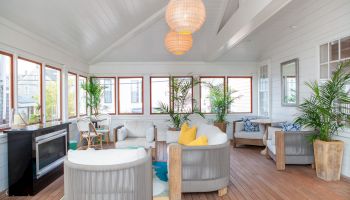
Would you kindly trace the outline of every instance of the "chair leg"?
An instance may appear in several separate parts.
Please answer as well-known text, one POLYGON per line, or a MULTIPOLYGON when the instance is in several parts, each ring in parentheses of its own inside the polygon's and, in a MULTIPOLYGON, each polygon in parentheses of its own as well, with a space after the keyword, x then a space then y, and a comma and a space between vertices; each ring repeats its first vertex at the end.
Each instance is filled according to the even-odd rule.
POLYGON ((313 169, 317 168, 315 167, 315 163, 312 163, 311 166, 312 170, 313 169))
POLYGON ((107 132, 106 135, 106 143, 109 144, 110 142, 110 132, 107 132))
POLYGON ((80 135, 79 143, 78 146, 81 147, 82 145, 82 138, 83 140, 82 135, 80 135))
POLYGON ((218 195, 219 197, 223 196, 227 194, 227 187, 226 187, 224 188, 223 188, 219 190, 218 191, 218 195))
POLYGON ((103 149, 102 142, 102 138, 103 136, 101 134, 100 139, 100 148, 103 149))
POLYGON ((91 146, 91 139, 92 138, 88 137, 87 138, 88 146, 87 144, 88 148, 87 146, 88 150, 91 146))

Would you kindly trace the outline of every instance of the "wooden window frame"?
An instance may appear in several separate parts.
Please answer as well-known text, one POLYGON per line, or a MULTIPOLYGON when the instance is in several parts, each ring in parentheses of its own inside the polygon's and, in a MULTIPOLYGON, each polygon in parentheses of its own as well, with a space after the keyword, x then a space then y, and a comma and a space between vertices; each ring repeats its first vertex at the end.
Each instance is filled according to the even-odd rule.
MULTIPOLYGON (((82 114, 80 113, 80 109, 78 109, 79 111, 79 116, 87 116, 88 114, 88 110, 87 103, 86 101, 86 106, 85 111, 86 109, 86 114, 82 114)), ((87 76, 79 75, 78 78, 78 85, 79 83, 79 78, 81 77, 85 79, 86 80, 85 84, 88 80, 88 77, 87 76)), ((78 89, 79 93, 79 97, 80 95, 80 90, 81 88, 79 84, 78 88, 79 87, 78 89)), ((87 92, 85 91, 86 96, 87 96, 87 92)))
POLYGON ((228 114, 240 114, 253 113, 253 77, 251 76, 227 76, 226 83, 227 81, 226 85, 227 83, 227 89, 229 89, 229 79, 232 78, 249 78, 250 80, 250 97, 251 95, 250 100, 250 112, 230 112, 230 108, 228 108, 228 114))
POLYGON ((69 84, 68 79, 69 74, 72 75, 74 75, 76 78, 76 86, 75 88, 76 92, 75 90, 76 98, 75 107, 76 111, 75 116, 69 116, 69 112, 68 103, 67 106, 67 111, 68 117, 69 119, 76 118, 78 115, 78 94, 77 96, 78 90, 78 77, 77 73, 72 72, 68 72, 67 77, 67 100, 69 95, 68 91, 68 87, 69 89, 68 84, 69 84))
MULTIPOLYGON (((39 82, 40 86, 40 102, 39 100, 40 104, 40 121, 37 123, 34 124, 38 124, 43 123, 43 97, 42 99, 43 86, 42 81, 43 83, 43 72, 42 74, 43 67, 42 63, 29 59, 22 57, 19 56, 17 60, 22 60, 33 63, 38 64, 40 67, 40 79, 39 77, 40 83, 39 82)), ((18 90, 18 83, 17 85, 17 92, 18 90)), ((18 70, 18 65, 17 67, 17 72, 18 70)))
MULTIPOLYGON (((9 109, 13 109, 14 107, 14 58, 13 54, 8 53, 3 51, 0 51, 0 55, 2 55, 10 57, 10 70, 9 75, 10 79, 9 92, 10 92, 9 97, 10 97, 9 104, 9 109)), ((0 126, 0 132, 6 130, 10 128, 9 125, 10 124, 4 124, 0 126)), ((8 117, 11 118, 11 116, 8 117)))
POLYGON ((118 77, 118 115, 144 115, 144 77, 142 76, 124 76, 126 77, 122 76, 124 77, 118 77), (140 113, 121 113, 120 110, 120 79, 130 79, 133 78, 141 78, 142 82, 142 112, 140 113))
POLYGON ((225 91, 226 85, 226 77, 224 76, 200 76, 199 79, 200 80, 199 87, 199 106, 200 112, 201 112, 204 114, 216 114, 211 112, 205 113, 207 112, 202 112, 201 101, 202 101, 202 90, 201 92, 202 86, 202 79, 208 78, 212 78, 223 79, 223 84, 224 88, 223 89, 226 94, 226 89, 225 91))
MULTIPOLYGON (((56 120, 59 120, 61 121, 63 119, 62 114, 62 88, 63 84, 62 86, 62 69, 60 68, 49 65, 46 65, 45 67, 55 70, 59 71, 60 77, 60 118, 56 120)), ((45 85, 46 84, 46 80, 44 77, 45 81, 45 85)), ((45 94, 45 99, 46 97, 46 92, 45 94)), ((46 120, 46 122, 50 122, 48 121, 46 120)), ((51 120, 51 121, 55 121, 55 120, 51 120)), ((46 109, 46 104, 45 107, 46 109)))
POLYGON ((150 114, 153 115, 166 115, 166 113, 154 113, 152 110, 152 78, 168 78, 169 80, 169 105, 170 107, 171 100, 171 96, 170 92, 171 86, 171 77, 169 76, 150 76, 150 114))
MULTIPOLYGON (((191 78, 191 82, 192 86, 191 91, 191 102, 192 106, 191 107, 191 112, 189 113, 193 113, 194 111, 194 83, 193 85, 194 77, 192 76, 173 76, 170 78, 191 78)), ((174 102, 169 102, 173 104, 171 105, 174 109, 174 102)), ((171 97, 171 96, 173 93, 173 91, 170 91, 171 94, 170 95, 170 99, 171 97)), ((180 114, 187 114, 185 113, 177 113, 180 114)), ((171 79, 170 82, 171 83, 172 83, 171 79)), ((170 86, 171 88, 171 85, 170 86)))
MULTIPOLYGON (((114 100, 114 112, 112 113, 107 113, 110 115, 116 115, 116 109, 117 105, 116 104, 117 99, 116 98, 116 77, 110 76, 98 76, 96 77, 91 77, 91 79, 114 79, 114 98, 113 96, 114 100)), ((119 102, 119 99, 118 100, 119 102)))

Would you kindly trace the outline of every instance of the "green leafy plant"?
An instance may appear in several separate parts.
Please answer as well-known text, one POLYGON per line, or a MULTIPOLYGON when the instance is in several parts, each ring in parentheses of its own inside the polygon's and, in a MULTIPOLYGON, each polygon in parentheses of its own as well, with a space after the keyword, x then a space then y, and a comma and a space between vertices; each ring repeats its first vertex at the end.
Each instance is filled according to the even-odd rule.
POLYGON ((36 103, 36 106, 34 108, 34 113, 33 113, 29 115, 28 123, 31 124, 35 124, 40 122, 41 120, 40 109, 41 111, 41 105, 38 103, 36 103))
POLYGON ((160 102, 159 108, 156 109, 163 114, 169 114, 170 118, 169 121, 173 128, 179 129, 184 122, 190 121, 189 117, 193 114, 197 114, 204 118, 204 114, 200 112, 196 105, 196 101, 192 97, 191 91, 192 87, 199 84, 199 81, 195 78, 192 82, 185 79, 179 78, 170 77, 171 82, 170 87, 170 106, 163 102, 160 102), (188 102, 192 104, 193 101, 193 111, 191 108, 187 108, 186 105, 188 102))
POLYGON ((230 89, 226 86, 223 84, 215 85, 211 83, 205 83, 208 85, 209 89, 209 98, 211 106, 211 113, 215 113, 216 117, 215 122, 222 123, 226 122, 226 118, 228 113, 228 110, 231 105, 235 100, 239 98, 240 97, 234 97, 234 95, 233 95, 236 91, 230 89))
POLYGON ((92 113, 96 115, 100 114, 99 113, 99 109, 101 98, 102 94, 103 96, 103 91, 104 89, 102 85, 93 77, 91 77, 87 82, 82 84, 81 87, 82 89, 86 91, 87 94, 86 101, 87 106, 90 108, 92 113))
POLYGON ((317 139, 324 141, 331 141, 333 135, 338 133, 339 129, 342 129, 349 120, 349 109, 350 99, 346 86, 350 84, 350 73, 345 70, 350 67, 350 62, 345 62, 340 64, 338 68, 333 73, 330 79, 321 85, 316 81, 305 83, 312 91, 312 95, 299 106, 299 110, 301 111, 301 115, 296 118, 295 123, 308 127, 314 128, 319 133, 314 135, 310 139, 313 141, 317 139))

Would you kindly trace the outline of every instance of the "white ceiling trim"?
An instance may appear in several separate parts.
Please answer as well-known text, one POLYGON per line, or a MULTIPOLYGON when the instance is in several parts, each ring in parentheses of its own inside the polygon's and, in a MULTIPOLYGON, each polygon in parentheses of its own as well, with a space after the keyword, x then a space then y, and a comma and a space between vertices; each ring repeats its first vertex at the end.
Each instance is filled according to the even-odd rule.
POLYGON ((239 9, 232 16, 226 24, 222 29, 212 41, 210 47, 211 47, 207 54, 206 58, 210 61, 213 61, 228 51, 240 42, 257 28, 269 19, 285 6, 293 0, 261 0, 258 2, 255 0, 245 0, 242 4, 241 2, 239 9))
POLYGON ((164 7, 152 15, 127 33, 125 35, 114 42, 108 47, 92 59, 90 60, 89 64, 93 64, 97 62, 101 58, 117 47, 121 45, 134 37, 141 33, 146 29, 150 27, 155 23, 165 16, 166 6, 164 6, 164 7))

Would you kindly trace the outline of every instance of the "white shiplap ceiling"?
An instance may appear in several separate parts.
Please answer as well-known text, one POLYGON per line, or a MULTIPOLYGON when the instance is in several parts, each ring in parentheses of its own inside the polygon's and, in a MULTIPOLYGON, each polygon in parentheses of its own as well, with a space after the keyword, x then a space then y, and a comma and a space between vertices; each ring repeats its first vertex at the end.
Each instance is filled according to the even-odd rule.
MULTIPOLYGON (((253 0, 203 0, 206 7, 207 19, 201 30, 194 34, 194 45, 191 51, 183 56, 174 56, 166 51, 163 40, 168 30, 169 30, 164 18, 165 7, 169 0, 68 0, 53 1, 43 0, 0 0, 0 17, 4 18, 45 39, 50 41, 59 47, 91 63, 103 62, 146 61, 206 61, 212 40, 218 35, 218 31, 223 24, 228 24, 230 19, 239 8, 241 4, 253 0), (227 10, 233 8, 234 11, 227 10)), ((233 47, 222 56, 214 59, 218 61, 251 61, 257 59, 265 40, 257 35, 263 28, 260 27, 254 34, 233 47)), ((304 4, 313 0, 295 0, 294 7, 300 4, 304 4)), ((281 1, 289 2, 287 0, 255 0, 260 2, 281 1)))
POLYGON ((28 1, 18 0, 0 0, 0 16, 5 18, 22 27, 32 32, 49 40, 63 48, 85 59, 90 59, 104 49, 111 43, 125 34, 134 27, 166 5, 167 0, 71 0, 61 0, 57 1, 39 0, 32 0, 28 1))

